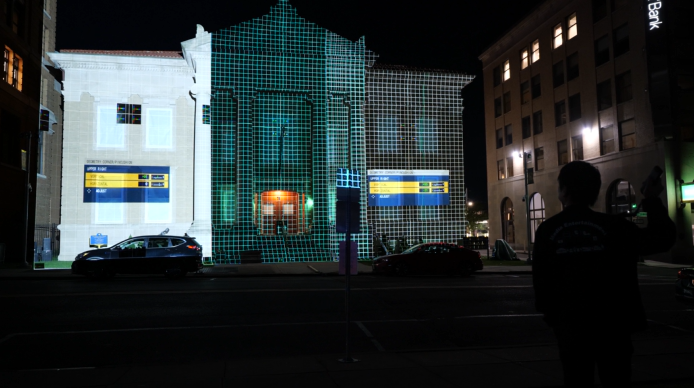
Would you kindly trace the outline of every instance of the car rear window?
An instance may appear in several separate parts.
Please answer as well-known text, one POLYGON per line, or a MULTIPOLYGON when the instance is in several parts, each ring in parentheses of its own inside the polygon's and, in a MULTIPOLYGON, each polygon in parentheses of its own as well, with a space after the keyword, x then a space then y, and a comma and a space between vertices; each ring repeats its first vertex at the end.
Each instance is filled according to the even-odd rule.
POLYGON ((172 246, 176 246, 181 245, 187 242, 183 239, 177 238, 172 238, 171 240, 172 246))
POLYGON ((154 238, 149 238, 147 247, 150 248, 164 248, 169 246, 169 239, 167 238, 158 237, 154 238))

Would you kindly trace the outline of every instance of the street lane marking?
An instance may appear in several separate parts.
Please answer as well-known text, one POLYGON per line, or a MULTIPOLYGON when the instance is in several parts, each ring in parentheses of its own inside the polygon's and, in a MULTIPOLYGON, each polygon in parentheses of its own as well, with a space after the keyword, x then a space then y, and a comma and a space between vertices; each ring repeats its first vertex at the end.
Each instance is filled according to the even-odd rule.
POLYGON ((361 321, 355 321, 354 323, 359 327, 375 346, 379 352, 384 352, 385 350, 382 346, 374 337, 370 332, 363 324, 361 321))

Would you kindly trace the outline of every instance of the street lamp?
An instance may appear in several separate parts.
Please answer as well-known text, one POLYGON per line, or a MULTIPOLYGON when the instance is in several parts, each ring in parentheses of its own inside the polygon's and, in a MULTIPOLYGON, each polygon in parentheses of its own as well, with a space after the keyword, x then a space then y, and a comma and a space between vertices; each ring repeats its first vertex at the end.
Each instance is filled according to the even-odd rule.
POLYGON ((530 249, 531 241, 530 218, 530 200, 528 190, 528 185, 534 183, 533 176, 533 171, 532 167, 528 169, 528 161, 532 156, 530 152, 520 151, 518 156, 523 159, 523 160, 525 191, 526 219, 526 230, 528 253, 528 262, 532 264, 532 250, 530 249))

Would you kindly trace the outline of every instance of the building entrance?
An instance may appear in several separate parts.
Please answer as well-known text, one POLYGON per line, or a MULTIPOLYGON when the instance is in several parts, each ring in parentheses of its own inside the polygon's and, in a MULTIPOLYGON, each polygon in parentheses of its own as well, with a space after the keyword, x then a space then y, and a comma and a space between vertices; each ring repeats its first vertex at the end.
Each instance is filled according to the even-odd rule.
POLYGON ((255 196, 254 206, 256 210, 256 225, 259 227, 261 235, 296 235, 306 233, 305 194, 291 191, 284 191, 276 190, 274 191, 265 191, 260 194, 260 202, 258 207, 258 195, 255 196))

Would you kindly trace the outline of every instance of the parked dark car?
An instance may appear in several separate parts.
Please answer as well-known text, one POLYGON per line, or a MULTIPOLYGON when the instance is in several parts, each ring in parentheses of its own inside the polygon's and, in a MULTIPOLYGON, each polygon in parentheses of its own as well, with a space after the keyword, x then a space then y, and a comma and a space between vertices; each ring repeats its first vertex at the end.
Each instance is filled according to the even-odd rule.
POLYGON ((681 268, 678 272, 678 278, 675 285, 675 294, 677 299, 684 301, 694 302, 694 268, 681 268))
POLYGON ((169 236, 158 235, 154 236, 141 236, 130 238, 118 243, 111 247, 86 251, 77 255, 72 265, 72 274, 106 278, 111 277, 118 273, 123 274, 163 274, 171 278, 183 277, 188 272, 193 272, 202 268, 202 246, 192 237, 169 236))
POLYGON ((443 274, 467 276, 475 271, 484 269, 479 252, 468 249, 454 244, 444 243, 422 243, 414 246, 399 254, 395 254, 374 258, 373 265, 373 273, 385 273, 398 275, 415 274, 443 274))

